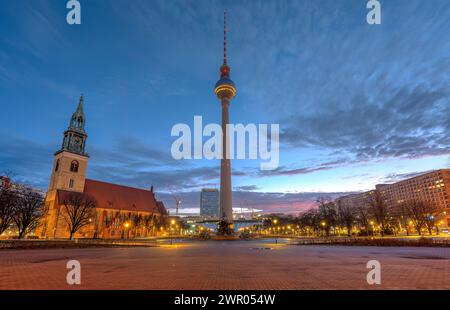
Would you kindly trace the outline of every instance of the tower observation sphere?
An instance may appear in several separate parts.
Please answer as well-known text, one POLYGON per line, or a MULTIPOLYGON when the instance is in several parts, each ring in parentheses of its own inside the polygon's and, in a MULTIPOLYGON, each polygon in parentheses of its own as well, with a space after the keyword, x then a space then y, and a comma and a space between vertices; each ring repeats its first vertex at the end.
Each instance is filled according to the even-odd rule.
POLYGON ((221 77, 215 86, 215 92, 216 96, 220 99, 227 98, 230 100, 233 99, 236 94, 236 88, 234 82, 230 79, 229 75, 230 69, 225 63, 221 68, 221 77))

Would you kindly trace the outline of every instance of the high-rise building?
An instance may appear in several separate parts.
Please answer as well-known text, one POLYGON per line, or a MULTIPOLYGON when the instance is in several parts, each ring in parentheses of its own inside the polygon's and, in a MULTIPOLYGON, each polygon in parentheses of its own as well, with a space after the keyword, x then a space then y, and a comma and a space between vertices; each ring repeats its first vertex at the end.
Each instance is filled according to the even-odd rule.
POLYGON ((438 207, 442 211, 440 215, 440 226, 450 226, 450 169, 442 169, 426 173, 404 180, 390 184, 380 184, 376 185, 376 189, 366 192, 339 197, 336 201, 346 206, 355 207, 362 207, 369 206, 375 191, 378 191, 388 207, 395 211, 403 203, 410 201, 423 201, 432 203, 438 207))
POLYGON ((227 45, 226 36, 227 32, 226 23, 226 11, 224 14, 224 52, 223 63, 220 69, 220 80, 216 83, 214 91, 221 104, 222 112, 222 154, 220 176, 220 218, 231 224, 233 222, 232 201, 231 174, 231 165, 227 150, 229 150, 230 139, 227 130, 227 126, 229 123, 229 111, 228 111, 231 100, 236 96, 236 88, 234 83, 230 78, 230 68, 227 63, 227 45))
POLYGON ((217 189, 203 189, 201 190, 200 199, 200 215, 205 217, 209 217, 216 218, 219 216, 219 190, 217 189))
POLYGON ((450 169, 440 169, 391 184, 377 184, 375 189, 379 191, 389 207, 395 208, 401 204, 412 200, 429 202, 439 207, 442 211, 442 220, 445 221, 445 225, 450 226, 450 169))

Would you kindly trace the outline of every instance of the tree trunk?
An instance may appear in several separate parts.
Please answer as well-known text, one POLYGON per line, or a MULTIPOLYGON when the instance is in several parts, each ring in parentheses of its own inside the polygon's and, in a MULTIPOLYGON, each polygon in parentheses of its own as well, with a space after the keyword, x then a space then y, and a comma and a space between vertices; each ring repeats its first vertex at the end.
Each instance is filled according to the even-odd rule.
POLYGON ((22 239, 24 236, 25 231, 19 231, 18 239, 22 239))
POLYGON ((420 237, 422 235, 421 228, 417 227, 416 228, 416 229, 420 237))

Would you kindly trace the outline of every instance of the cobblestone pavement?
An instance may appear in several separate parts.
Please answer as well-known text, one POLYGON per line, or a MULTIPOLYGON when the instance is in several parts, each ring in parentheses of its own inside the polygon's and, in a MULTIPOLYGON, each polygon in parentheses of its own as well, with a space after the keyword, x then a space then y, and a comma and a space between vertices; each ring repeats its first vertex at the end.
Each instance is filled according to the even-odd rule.
POLYGON ((241 289, 427 289, 450 289, 450 248, 415 248, 323 246, 296 246, 257 240, 259 241, 206 241, 179 243, 173 246, 165 245, 155 248, 119 248, 24 250, 0 250, 0 289, 222 289, 226 290, 241 289), (66 262, 73 259, 81 262, 81 286, 69 286, 66 282, 66 262), (377 286, 371 286, 366 283, 367 262, 374 259, 381 262, 382 284, 377 286))

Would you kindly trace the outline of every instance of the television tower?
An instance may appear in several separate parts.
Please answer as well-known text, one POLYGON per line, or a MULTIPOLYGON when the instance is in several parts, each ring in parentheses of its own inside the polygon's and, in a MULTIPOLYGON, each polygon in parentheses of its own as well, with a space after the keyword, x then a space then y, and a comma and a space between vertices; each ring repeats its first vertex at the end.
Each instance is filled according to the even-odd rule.
POLYGON ((224 11, 224 48, 223 63, 220 69, 220 80, 216 83, 214 91, 221 104, 222 110, 222 120, 221 124, 222 128, 222 153, 220 177, 220 218, 231 224, 233 222, 232 201, 231 176, 231 168, 229 156, 227 156, 227 150, 229 150, 229 134, 227 131, 227 126, 229 123, 229 107, 231 100, 236 96, 236 90, 234 82, 230 78, 230 68, 227 63, 227 43, 226 38, 227 32, 226 21, 227 15, 224 11))

